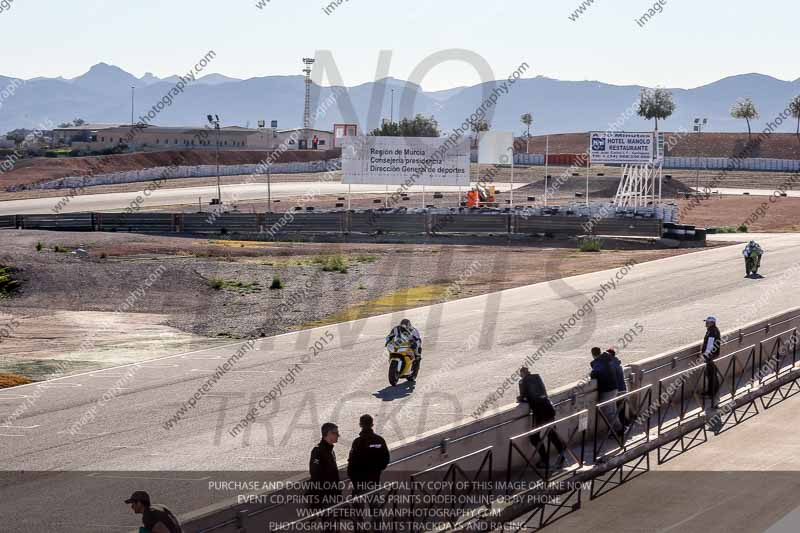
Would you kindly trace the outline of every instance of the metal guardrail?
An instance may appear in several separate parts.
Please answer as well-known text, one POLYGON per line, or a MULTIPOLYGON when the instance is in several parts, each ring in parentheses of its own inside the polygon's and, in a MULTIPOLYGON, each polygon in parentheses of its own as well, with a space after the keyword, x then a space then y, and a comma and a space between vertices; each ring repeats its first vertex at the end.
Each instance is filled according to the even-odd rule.
MULTIPOLYGON (((27 229, 83 231, 117 231, 143 233, 169 233, 180 232, 204 234, 265 234, 273 236, 296 234, 340 234, 359 233, 368 234, 385 233, 430 235, 453 233, 486 234, 526 234, 581 235, 587 232, 582 226, 588 221, 588 217, 548 216, 525 217, 521 215, 504 213, 486 214, 460 213, 442 214, 420 213, 347 212, 343 211, 318 213, 307 212, 267 213, 212 213, 181 214, 141 212, 135 213, 72 213, 45 215, 17 215, 5 217, 4 227, 19 227, 27 229)), ((651 219, 604 219, 593 225, 593 233, 601 235, 660 237, 662 233, 662 221, 651 219)))
POLYGON ((17 225, 16 216, 12 215, 4 215, 0 217, 0 229, 16 229, 17 225))
POLYGON ((631 391, 595 405, 595 418, 593 446, 593 460, 595 464, 606 462, 609 457, 627 452, 631 449, 646 443, 650 441, 652 393, 652 385, 648 384, 636 390, 631 391))
POLYGON ((584 409, 576 413, 530 430, 510 438, 509 442, 506 475, 506 493, 510 495, 512 483, 526 480, 529 473, 536 479, 550 481, 554 476, 571 469, 581 469, 584 465, 585 457, 586 435, 588 427, 588 411, 584 409), (552 470, 550 458, 558 454, 557 470, 552 470), (522 466, 516 470, 513 466, 515 458, 522 459, 522 466), (566 433, 558 431, 565 426, 569 429, 566 433), (528 441, 530 447, 520 443, 528 441), (557 453, 553 453, 554 446, 557 453))

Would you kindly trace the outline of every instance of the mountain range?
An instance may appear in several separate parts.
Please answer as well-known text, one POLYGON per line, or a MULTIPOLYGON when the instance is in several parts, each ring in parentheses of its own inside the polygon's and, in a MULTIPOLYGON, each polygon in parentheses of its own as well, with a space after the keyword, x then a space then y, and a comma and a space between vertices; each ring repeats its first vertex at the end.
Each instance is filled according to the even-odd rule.
MULTIPOLYGON (((91 123, 129 123, 131 114, 131 87, 135 86, 135 116, 137 120, 167 95, 179 80, 178 76, 160 78, 149 73, 139 78, 116 66, 100 63, 74 79, 40 77, 24 81, 0 75, 0 133, 17 128, 34 128, 49 121, 56 124, 81 118, 91 123)), ((632 110, 642 87, 634 85, 621 86, 594 81, 565 81, 539 76, 519 79, 505 92, 498 90, 496 108, 491 120, 492 129, 512 131, 519 135, 526 130, 518 117, 529 111, 534 115, 533 134, 560 133, 608 129, 615 122, 627 131, 652 130, 652 122, 638 118, 632 110)), ((208 113, 219 115, 224 126, 256 126, 259 120, 277 120, 281 129, 302 126, 304 95, 304 76, 273 76, 238 79, 216 74, 208 74, 187 85, 152 122, 164 126, 200 126, 208 113)), ((322 87, 312 84, 314 106, 330 107, 315 122, 315 127, 330 130, 333 123, 348 122, 355 116, 362 130, 375 128, 382 118, 412 116, 417 113, 433 115, 444 131, 456 127, 474 112, 494 88, 502 86, 504 80, 426 93, 419 85, 392 78, 348 87, 322 87), (333 106, 324 102, 334 93, 339 95, 333 106), (390 109, 392 88, 394 92, 394 110, 390 109)), ((746 123, 730 117, 730 107, 739 97, 750 96, 762 117, 753 121, 753 130, 760 130, 787 106, 789 101, 800 92, 800 80, 784 81, 765 75, 753 73, 728 77, 694 89, 672 89, 677 109, 671 118, 659 123, 660 129, 667 131, 691 130, 693 117, 709 118, 707 131, 746 132, 746 123)), ((790 118, 777 131, 795 132, 796 121, 790 118)))

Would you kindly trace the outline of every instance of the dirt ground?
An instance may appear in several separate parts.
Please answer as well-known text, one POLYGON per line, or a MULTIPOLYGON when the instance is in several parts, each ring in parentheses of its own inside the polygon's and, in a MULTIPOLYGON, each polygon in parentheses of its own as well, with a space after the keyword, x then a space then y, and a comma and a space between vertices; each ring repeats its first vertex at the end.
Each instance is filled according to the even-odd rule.
MULTIPOLYGON (((3 173, 1 185, 3 189, 13 186, 23 186, 68 176, 92 175, 175 165, 191 166, 216 164, 216 154, 214 150, 166 150, 101 156, 45 158, 24 159, 17 162, 13 170, 3 173)), ((269 157, 272 152, 249 150, 222 150, 219 154, 220 164, 257 164, 269 157)), ((294 150, 282 153, 276 158, 275 162, 308 161, 338 157, 340 150, 299 151, 294 150)))
MULTIPOLYGON (((726 173, 723 180, 718 179, 719 171, 701 171, 698 178, 696 171, 686 170, 664 170, 664 198, 675 198, 679 192, 698 185, 702 187, 713 180, 717 187, 750 188, 774 190, 789 179, 793 174, 777 172, 748 172, 738 171, 726 173)), ((554 200, 575 199, 574 192, 584 192, 586 175, 585 169, 560 166, 542 167, 514 167, 514 182, 531 184, 529 194, 541 201, 544 189, 544 179, 546 174, 555 180, 563 175, 568 178, 554 200)), ((590 170, 590 196, 595 196, 600 189, 610 196, 614 194, 621 172, 619 168, 595 166, 590 170)), ((4 173, 0 178, 0 201, 31 198, 62 197, 65 190, 26 190, 11 192, 5 190, 11 183, 4 173)), ((80 194, 95 194, 133 192, 141 192, 146 182, 88 187, 80 194)), ((172 179, 168 181, 167 188, 179 188, 209 186, 216 185, 216 177, 172 179)), ((325 174, 311 173, 307 174, 276 174, 271 177, 273 183, 286 182, 316 182, 325 174)), ((220 181, 223 185, 245 183, 268 183, 265 175, 253 176, 223 176, 220 181)), ((493 177, 495 182, 507 183, 511 181, 511 168, 501 168, 493 177)), ((473 164, 471 173, 474 178, 485 176, 488 166, 473 164)), ((335 181, 341 181, 341 172, 334 172, 335 181)), ((436 193, 436 187, 431 187, 429 193, 436 193)))
POLYGON ((694 207, 689 210, 690 201, 679 199, 678 203, 683 214, 681 222, 702 227, 715 227, 730 226, 737 227, 741 224, 746 224, 750 232, 793 232, 800 231, 800 198, 784 197, 729 196, 725 197, 714 197, 702 201, 694 207))
POLYGON ((36 379, 59 372, 71 372, 146 359, 156 354, 177 353, 201 346, 252 336, 277 334, 327 322, 360 318, 620 266, 632 259, 642 262, 694 251, 690 249, 658 249, 654 243, 638 240, 606 241, 601 253, 579 253, 575 241, 534 241, 490 245, 394 244, 356 243, 345 244, 233 241, 128 234, 25 231, 0 231, 0 263, 17 269, 15 276, 23 283, 16 296, 0 300, 0 325, 16 324, 1 341, 4 353, 0 372, 12 372, 36 379), (278 277, 282 288, 269 288, 278 277), (77 247, 87 254, 72 254, 77 247))

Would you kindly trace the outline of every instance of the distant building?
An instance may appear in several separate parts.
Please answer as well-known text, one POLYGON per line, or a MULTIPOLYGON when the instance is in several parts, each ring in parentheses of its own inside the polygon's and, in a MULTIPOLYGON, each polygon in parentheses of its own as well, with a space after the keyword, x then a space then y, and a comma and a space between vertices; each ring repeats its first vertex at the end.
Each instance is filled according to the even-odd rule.
POLYGON ((73 126, 53 129, 55 143, 79 149, 98 150, 126 144, 132 150, 158 150, 215 149, 218 136, 220 148, 226 150, 275 150, 284 142, 288 150, 303 149, 313 149, 312 141, 316 136, 318 149, 326 149, 332 147, 333 132, 313 129, 308 130, 308 148, 302 147, 303 129, 278 130, 274 128, 245 128, 237 126, 222 127, 218 132, 211 127, 165 127, 142 124, 87 124, 80 126, 73 126))

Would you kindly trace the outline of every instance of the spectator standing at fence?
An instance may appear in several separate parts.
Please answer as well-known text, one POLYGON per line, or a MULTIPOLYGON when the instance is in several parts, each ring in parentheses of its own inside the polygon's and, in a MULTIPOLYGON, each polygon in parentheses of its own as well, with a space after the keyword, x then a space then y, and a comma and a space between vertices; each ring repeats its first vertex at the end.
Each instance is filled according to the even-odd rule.
MULTIPOLYGON (((617 397, 618 393, 617 375, 614 365, 612 355, 607 351, 602 353, 592 361, 591 366, 592 370, 589 376, 597 381, 598 393, 598 404, 604 403, 617 397)), ((612 402, 607 405, 602 409, 607 419, 610 429, 618 429, 616 410, 616 404, 612 402)))
MULTIPOLYGON (((549 398, 543 381, 538 374, 531 374, 527 367, 520 367, 519 395, 517 399, 518 402, 527 402, 533 417, 532 427, 539 427, 554 421, 556 413, 553 404, 549 398)), ((540 459, 536 467, 543 468, 549 463, 549 456, 547 448, 538 433, 530 436, 531 443, 538 451, 540 459)), ((547 434, 548 442, 557 449, 559 456, 557 466, 561 466, 565 461, 565 453, 566 447, 554 427, 547 434)))
MULTIPOLYGON (((606 350, 610 357, 616 380, 618 396, 627 392, 627 385, 625 381, 624 371, 621 360, 617 357, 615 348, 611 347, 606 350)), ((619 412, 619 420, 625 430, 629 425, 629 419, 627 411, 627 404, 623 401, 617 403, 617 408, 619 412)))
POLYGON ((710 316, 705 319, 706 333, 703 341, 702 354, 706 368, 706 387, 704 395, 712 399, 712 403, 718 392, 719 386, 715 361, 720 355, 721 335, 717 325, 717 320, 715 316, 710 316))
POLYGON ((339 472, 334 451, 334 446, 338 441, 339 434, 338 427, 334 424, 329 422, 322 425, 321 429, 322 439, 312 450, 309 464, 311 488, 309 492, 312 507, 322 509, 336 504, 341 494, 339 472))
POLYGON ((149 494, 144 491, 135 491, 129 499, 125 500, 125 504, 130 504, 134 512, 142 515, 143 528, 149 533, 184 533, 179 520, 166 506, 157 504, 151 504, 149 494))
POLYGON ((390 461, 390 453, 385 440, 373 431, 374 422, 373 417, 368 414, 360 416, 359 424, 361 429, 359 436, 353 441, 348 460, 347 474, 354 485, 354 495, 362 494, 375 489, 379 485, 382 472, 386 469, 390 461))

